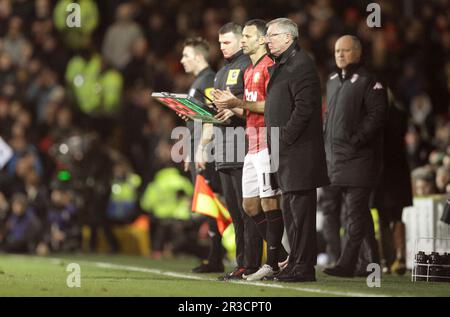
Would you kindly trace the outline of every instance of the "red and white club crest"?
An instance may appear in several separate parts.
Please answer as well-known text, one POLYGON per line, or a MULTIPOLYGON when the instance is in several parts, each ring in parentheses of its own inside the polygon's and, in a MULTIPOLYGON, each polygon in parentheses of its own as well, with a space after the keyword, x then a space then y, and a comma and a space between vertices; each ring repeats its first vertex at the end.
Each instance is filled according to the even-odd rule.
POLYGON ((261 76, 260 72, 256 72, 253 77, 253 82, 256 83, 258 82, 261 76))

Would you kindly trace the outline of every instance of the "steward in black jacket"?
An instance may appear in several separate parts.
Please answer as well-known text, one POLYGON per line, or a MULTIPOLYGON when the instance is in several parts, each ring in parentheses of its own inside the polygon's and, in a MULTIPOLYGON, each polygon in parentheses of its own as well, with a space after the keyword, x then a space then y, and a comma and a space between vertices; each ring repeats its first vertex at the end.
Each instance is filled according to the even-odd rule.
MULTIPOLYGON (((242 171, 245 155, 245 119, 233 115, 228 125, 220 125, 223 139, 214 134, 214 145, 216 161, 216 169, 219 173, 224 198, 228 209, 231 215, 235 231, 236 259, 237 267, 231 272, 219 278, 224 280, 233 279, 242 279, 244 275, 252 274, 258 270, 261 264, 263 242, 255 223, 244 211, 242 204, 242 171), (235 130, 242 132, 241 137, 235 135, 235 130), (230 153, 235 153, 228 162, 227 157, 230 153), (235 129, 226 129, 233 126, 235 129)), ((240 50, 240 41, 242 34, 242 27, 230 21, 219 29, 219 44, 225 59, 224 66, 217 72, 214 82, 214 88, 222 90, 230 90, 237 98, 242 98, 244 94, 244 72, 251 62, 250 58, 240 50)))
POLYGON ((328 245, 335 240, 326 237, 338 237, 339 227, 335 225, 338 221, 341 205, 345 203, 345 223, 347 242, 335 266, 323 270, 327 274, 342 277, 352 276, 359 274, 356 270, 357 259, 360 252, 369 263, 379 262, 377 243, 375 239, 373 223, 369 207, 369 198, 372 190, 376 184, 381 171, 382 149, 382 130, 385 119, 387 100, 386 89, 360 64, 361 46, 359 39, 353 36, 346 35, 338 39, 335 46, 335 57, 338 71, 330 75, 327 87, 327 113, 324 134, 328 169, 331 185, 323 188, 323 203, 322 208, 324 219, 324 235, 328 245))
MULTIPOLYGON (((228 127, 241 127, 244 129, 246 125, 244 118, 234 116, 230 118, 230 125, 219 125, 218 127, 221 129, 223 138, 222 143, 215 142, 216 158, 216 170, 235 168, 242 168, 245 156, 245 152, 238 156, 238 148, 245 147, 245 138, 235 138, 233 130, 225 129, 228 127), (232 162, 227 162, 226 157, 227 153, 234 153, 234 158, 232 162)), ((242 50, 240 50, 230 58, 225 60, 224 65, 217 73, 214 82, 214 89, 226 90, 228 89, 238 98, 243 99, 244 91, 244 74, 246 69, 250 64, 251 62, 248 56, 243 54, 242 50)))
POLYGON ((387 99, 386 90, 360 63, 349 65, 344 79, 341 70, 333 73, 329 78, 327 85, 327 113, 325 121, 325 148, 327 156, 327 163, 330 180, 333 185, 365 187, 371 187, 375 186, 380 173, 382 160, 382 128, 385 118, 387 99))

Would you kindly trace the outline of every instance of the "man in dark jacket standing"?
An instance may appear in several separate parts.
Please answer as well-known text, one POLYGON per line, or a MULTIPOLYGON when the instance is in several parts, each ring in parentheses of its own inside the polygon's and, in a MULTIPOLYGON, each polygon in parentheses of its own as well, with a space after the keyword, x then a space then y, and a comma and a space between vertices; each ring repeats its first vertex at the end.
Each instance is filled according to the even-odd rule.
MULTIPOLYGON (((385 119, 387 103, 386 89, 360 64, 361 50, 361 45, 358 39, 353 36, 346 35, 338 39, 335 45, 335 57, 338 70, 330 76, 327 85, 327 113, 324 133, 328 172, 331 182, 331 186, 324 188, 324 192, 331 191, 336 195, 342 196, 342 200, 346 207, 345 222, 347 241, 342 253, 335 266, 324 269, 325 274, 342 277, 354 277, 358 256, 364 238, 369 244, 367 251, 374 253, 369 256, 374 262, 378 262, 377 248, 373 230, 373 221, 370 213, 369 204, 370 194, 376 184, 381 170, 382 148, 382 129, 385 119)), ((334 204, 325 204, 330 208, 334 204)), ((325 215, 330 212, 324 210, 325 215)))
MULTIPOLYGON (((210 104, 212 98, 211 94, 214 84, 215 73, 211 68, 208 62, 210 49, 207 41, 200 37, 195 38, 189 38, 185 41, 182 56, 181 63, 187 73, 191 73, 196 77, 189 91, 189 96, 194 98, 202 102, 206 105, 210 104)), ((202 124, 201 120, 195 121, 189 120, 186 124, 190 132, 189 151, 184 163, 184 171, 190 171, 193 184, 195 184, 197 175, 201 172, 208 182, 213 191, 217 194, 221 192, 219 177, 215 170, 214 162, 205 163, 205 171, 197 170, 195 166, 195 157, 196 150, 195 145, 199 143, 201 138, 202 124)), ((217 227, 216 218, 205 216, 209 226, 208 234, 211 240, 208 258, 209 259, 193 269, 193 273, 207 273, 224 272, 223 259, 224 255, 221 236, 217 227)))
POLYGON ((285 18, 279 18, 269 22, 266 37, 266 41, 271 54, 275 57, 275 65, 269 68, 271 76, 267 88, 265 108, 265 120, 269 135, 272 162, 278 161, 277 179, 283 194, 282 211, 291 251, 287 268, 277 275, 276 279, 285 282, 300 282, 315 281, 315 268, 317 252, 316 239, 316 214, 317 188, 329 184, 326 166, 321 115, 321 98, 319 77, 312 59, 301 49, 295 44, 298 37, 298 26, 292 21, 285 18), (279 146, 279 151, 275 151, 277 142, 279 146), (279 134, 272 133, 278 128, 279 134))
MULTIPOLYGON (((219 278, 220 280, 237 279, 242 279, 243 274, 248 275, 257 271, 261 265, 262 251, 262 239, 254 222, 243 210, 242 201, 242 171, 245 154, 245 122, 243 109, 222 109, 215 117, 218 119, 228 123, 215 128, 220 129, 220 133, 211 132, 212 127, 210 123, 203 125, 202 139, 198 151, 207 152, 206 146, 214 135, 214 144, 216 169, 219 173, 223 194, 228 209, 231 215, 235 231, 236 253, 237 267, 231 272, 219 278), (242 133, 239 136, 239 129, 242 133), (222 135, 220 139, 218 134, 222 135)), ((240 43, 242 35, 242 27, 235 23, 231 22, 226 24, 219 29, 219 45, 225 59, 224 66, 217 72, 214 82, 214 89, 230 90, 232 94, 239 98, 244 96, 244 72, 251 62, 250 58, 243 54, 240 43)), ((203 168, 204 163, 200 162, 202 155, 197 155, 197 165, 203 168)))

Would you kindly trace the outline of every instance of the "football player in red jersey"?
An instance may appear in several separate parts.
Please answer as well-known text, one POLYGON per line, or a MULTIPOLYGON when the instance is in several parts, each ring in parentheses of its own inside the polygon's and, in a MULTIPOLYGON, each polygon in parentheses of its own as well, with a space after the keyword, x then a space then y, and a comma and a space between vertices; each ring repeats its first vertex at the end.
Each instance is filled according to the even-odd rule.
POLYGON ((243 29, 241 43, 244 54, 248 55, 252 62, 245 71, 244 78, 244 87, 245 91, 244 100, 238 99, 229 91, 214 90, 215 104, 220 108, 229 108, 235 111, 243 109, 246 117, 246 130, 249 146, 244 162, 242 184, 244 210, 255 222, 261 235, 267 242, 267 262, 256 272, 247 276, 246 280, 259 280, 272 277, 279 271, 278 259, 282 256, 282 260, 286 258, 286 253, 281 243, 284 229, 282 214, 279 205, 279 199, 280 191, 275 184, 271 183, 272 175, 269 151, 267 143, 264 119, 264 109, 267 84, 269 80, 268 67, 272 66, 274 63, 267 53, 265 42, 266 24, 264 20, 249 20, 243 29), (283 254, 279 254, 281 249, 283 254))

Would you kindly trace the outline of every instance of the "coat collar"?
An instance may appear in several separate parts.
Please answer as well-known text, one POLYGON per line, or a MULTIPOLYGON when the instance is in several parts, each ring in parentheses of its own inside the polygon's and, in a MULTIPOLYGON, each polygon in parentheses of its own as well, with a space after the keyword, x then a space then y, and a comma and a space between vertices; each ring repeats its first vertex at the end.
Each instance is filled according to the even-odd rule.
POLYGON ((283 52, 280 56, 276 57, 274 57, 275 62, 278 64, 282 64, 286 63, 289 58, 293 56, 299 51, 300 51, 300 47, 295 43, 297 42, 293 42, 287 49, 287 50, 283 52))
POLYGON ((211 71, 213 70, 209 67, 211 66, 208 66, 206 67, 197 74, 196 78, 198 78, 202 76, 211 70, 211 71))
POLYGON ((229 64, 234 62, 235 61, 241 56, 243 55, 243 51, 241 50, 240 50, 234 54, 234 55, 227 59, 225 59, 225 64, 229 64))
POLYGON ((269 91, 269 89, 274 81, 275 78, 279 70, 280 66, 286 63, 291 57, 296 55, 296 53, 300 51, 300 47, 295 43, 293 43, 288 49, 275 59, 274 56, 270 56, 274 59, 275 63, 275 64, 269 67, 268 70, 270 77, 266 90, 269 91))
POLYGON ((339 76, 340 80, 343 81, 349 78, 352 78, 352 76, 356 71, 358 68, 362 66, 362 62, 357 62, 359 63, 353 63, 348 65, 346 69, 345 76, 345 78, 343 78, 342 71, 343 70, 337 67, 336 66, 336 71, 339 76))

